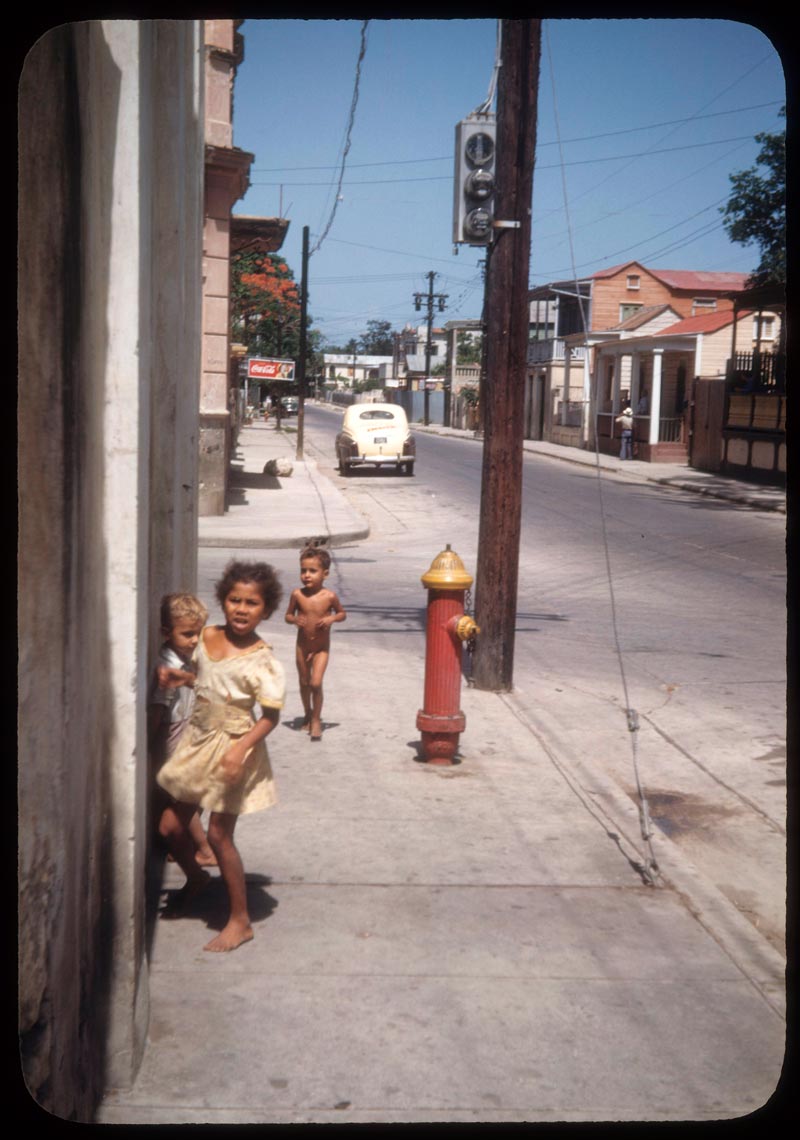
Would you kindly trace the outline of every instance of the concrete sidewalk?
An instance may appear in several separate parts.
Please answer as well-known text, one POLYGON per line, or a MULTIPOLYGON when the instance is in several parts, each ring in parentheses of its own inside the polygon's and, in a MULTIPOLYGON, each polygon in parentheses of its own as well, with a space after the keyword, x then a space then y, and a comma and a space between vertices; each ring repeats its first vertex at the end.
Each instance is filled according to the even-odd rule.
POLYGON ((285 416, 280 432, 273 425, 259 422, 241 429, 238 444, 232 459, 231 487, 228 510, 221 516, 204 516, 199 519, 199 543, 200 547, 247 548, 270 548, 303 547, 310 538, 325 539, 329 545, 340 545, 366 537, 370 531, 362 516, 351 508, 342 494, 335 490, 330 481, 319 474, 316 463, 311 459, 297 460, 297 419, 285 416), (265 465, 272 459, 288 460, 292 466, 291 476, 278 476, 265 473, 265 465))
MULTIPOLYGON (((318 745, 300 731, 290 628, 273 623, 268 633, 290 681, 284 718, 269 741, 280 801, 273 810, 242 817, 237 827, 256 938, 230 955, 203 953, 202 946, 226 919, 226 896, 218 876, 183 919, 155 922, 151 934, 149 1036, 134 1089, 109 1092, 98 1114, 98 1123, 173 1124, 383 1123, 715 1120, 744 1116, 765 1105, 779 1081, 784 1049, 784 959, 660 832, 651 840, 662 878, 651 887, 636 869, 642 846, 637 808, 583 756, 575 756, 541 730, 517 696, 462 690, 467 725, 457 765, 429 766, 418 759, 414 718, 420 699, 421 630, 401 639, 377 631, 338 642, 336 666, 326 680, 326 730, 318 745)), ((293 460, 296 436, 256 424, 241 433, 235 482, 243 497, 223 519, 201 519, 201 545, 223 547, 298 546, 313 536, 335 545, 367 535, 365 524, 313 462, 293 460), (294 461, 292 476, 260 479, 264 462, 278 454, 294 461)), ((164 889, 178 889, 184 876, 167 864, 164 889)))

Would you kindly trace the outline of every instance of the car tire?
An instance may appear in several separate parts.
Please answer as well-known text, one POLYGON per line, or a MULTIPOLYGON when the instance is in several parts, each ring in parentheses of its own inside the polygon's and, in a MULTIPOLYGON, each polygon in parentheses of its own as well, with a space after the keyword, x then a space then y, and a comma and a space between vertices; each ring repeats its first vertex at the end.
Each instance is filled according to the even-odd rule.
POLYGON ((414 463, 406 463, 403 468, 403 473, 407 476, 414 476, 414 463))

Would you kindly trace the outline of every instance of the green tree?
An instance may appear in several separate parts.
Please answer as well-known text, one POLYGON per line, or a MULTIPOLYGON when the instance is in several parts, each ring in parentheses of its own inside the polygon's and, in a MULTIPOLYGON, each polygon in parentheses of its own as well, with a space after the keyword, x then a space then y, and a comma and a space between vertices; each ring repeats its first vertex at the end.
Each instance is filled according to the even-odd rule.
MULTIPOLYGON (((757 158, 758 167, 753 167, 730 176, 732 191, 729 201, 720 211, 724 218, 723 224, 732 241, 745 245, 755 243, 760 247, 761 260, 748 281, 752 286, 786 282, 786 202, 785 131, 776 134, 762 133, 755 136, 756 141, 762 146, 757 158)), ((780 110, 780 116, 785 119, 785 107, 780 110)))
POLYGON ((457 338, 456 355, 457 364, 477 364, 481 363, 482 343, 481 333, 474 334, 466 331, 458 332, 457 338))
POLYGON ((394 345, 391 322, 384 320, 368 320, 367 325, 367 331, 360 336, 359 343, 360 351, 366 355, 392 355, 394 345))

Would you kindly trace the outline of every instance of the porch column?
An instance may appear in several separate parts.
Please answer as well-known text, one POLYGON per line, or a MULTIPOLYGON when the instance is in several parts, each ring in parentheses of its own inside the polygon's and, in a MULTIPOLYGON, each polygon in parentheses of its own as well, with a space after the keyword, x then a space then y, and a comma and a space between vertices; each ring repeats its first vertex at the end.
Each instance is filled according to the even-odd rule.
POLYGON ((612 386, 612 411, 614 415, 619 414, 620 410, 621 365, 621 358, 616 352, 612 356, 614 367, 612 386))
POLYGON ((590 378, 591 390, 591 402, 588 413, 589 429, 588 443, 590 448, 596 448, 598 437, 598 416, 600 404, 600 389, 602 382, 604 359, 601 348, 598 346, 595 351, 590 378))
POLYGON ((650 400, 650 418, 648 443, 652 445, 657 443, 659 438, 662 369, 663 349, 653 349, 653 365, 652 388, 650 400))
POLYGON ((589 442, 590 432, 590 414, 591 386, 590 357, 591 350, 587 342, 584 349, 583 370, 583 403, 581 417, 581 435, 582 441, 585 445, 589 442))
POLYGON ((640 379, 641 375, 640 364, 640 354, 634 351, 631 355, 631 408, 635 411, 638 404, 640 392, 640 379))
POLYGON ((565 344, 564 376, 561 415, 561 422, 562 426, 567 425, 568 419, 568 407, 570 388, 570 379, 571 349, 569 344, 565 344))

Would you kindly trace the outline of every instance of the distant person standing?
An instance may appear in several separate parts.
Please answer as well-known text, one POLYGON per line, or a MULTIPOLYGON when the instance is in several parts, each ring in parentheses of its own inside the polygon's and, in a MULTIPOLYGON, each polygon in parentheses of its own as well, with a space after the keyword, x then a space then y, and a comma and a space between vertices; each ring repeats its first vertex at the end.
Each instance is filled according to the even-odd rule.
POLYGON ((632 457, 632 441, 633 413, 630 406, 626 406, 622 413, 617 417, 615 422, 619 424, 621 428, 621 441, 620 460, 630 460, 632 457))
POLYGON ((649 402, 647 392, 643 391, 638 401, 636 412, 637 415, 647 415, 649 411, 649 402))

